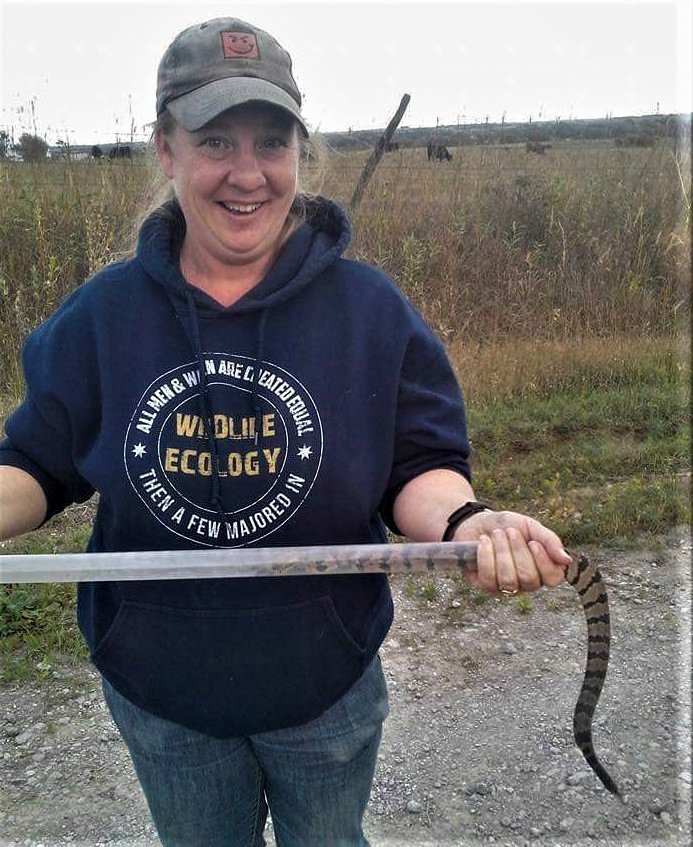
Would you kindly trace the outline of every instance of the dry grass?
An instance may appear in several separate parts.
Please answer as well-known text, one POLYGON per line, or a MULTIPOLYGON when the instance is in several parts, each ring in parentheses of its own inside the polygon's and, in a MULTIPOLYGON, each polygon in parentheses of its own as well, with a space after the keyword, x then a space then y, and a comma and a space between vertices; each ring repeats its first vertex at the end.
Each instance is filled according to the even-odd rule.
MULTIPOLYGON (((521 148, 459 148, 451 164, 427 163, 422 150, 407 150, 388 158, 375 177, 357 217, 353 255, 377 263, 392 274, 445 339, 467 338, 472 342, 501 338, 554 339, 631 333, 652 335, 671 332, 688 297, 689 258, 687 213, 676 164, 666 146, 645 150, 625 150, 595 144, 580 146, 559 145, 543 158, 528 154, 521 148)), ((326 182, 327 192, 344 201, 357 177, 363 155, 337 158, 326 182)))
POLYGON ((0 325, 3 329, 0 339, 0 390, 18 393, 22 383, 18 362, 18 352, 27 333, 49 315, 70 292, 96 270, 113 259, 123 240, 123 234, 141 193, 142 170, 118 163, 103 167, 91 162, 48 162, 38 165, 0 164, 0 325))
POLYGON ((670 357, 675 368, 683 374, 689 370, 683 337, 676 339, 669 337, 639 337, 621 335, 610 337, 593 336, 580 339, 547 340, 507 339, 485 344, 482 338, 475 344, 458 337, 448 345, 449 354, 470 406, 481 406, 510 396, 535 395, 548 395, 581 387, 615 385, 635 380, 639 370, 647 369, 652 361, 670 357))
MULTIPOLYGON (((595 337, 672 335, 686 318, 690 269, 687 213, 677 163, 665 144, 652 149, 618 148, 598 143, 578 146, 557 145, 543 158, 525 152, 523 147, 456 148, 452 164, 427 163, 424 150, 405 150, 385 157, 371 182, 355 220, 355 238, 349 255, 374 263, 390 273, 449 344, 472 346, 510 339, 562 341, 595 337)), ((0 342, 0 360, 4 389, 20 385, 16 354, 29 329, 46 317, 77 284, 117 255, 126 243, 147 182, 145 161, 103 163, 50 161, 40 165, 0 164, 0 322, 4 330, 0 342)), ((323 193, 347 204, 366 158, 365 153, 330 154, 323 179, 323 193)))

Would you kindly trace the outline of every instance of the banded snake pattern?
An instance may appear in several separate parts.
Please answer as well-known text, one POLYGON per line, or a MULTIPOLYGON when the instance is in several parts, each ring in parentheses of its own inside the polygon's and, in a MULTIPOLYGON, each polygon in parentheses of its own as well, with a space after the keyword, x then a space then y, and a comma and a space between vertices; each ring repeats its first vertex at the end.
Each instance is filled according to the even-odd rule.
POLYGON ((614 795, 621 796, 618 787, 595 753, 592 736, 592 721, 607 673, 610 653, 610 612, 606 587, 598 568, 583 555, 568 567, 565 578, 579 596, 586 619, 588 636, 587 657, 584 676, 573 717, 573 731, 575 742, 593 771, 605 787, 614 795))
MULTIPOLYGON (((574 711, 573 720, 573 735, 576 744, 592 770, 607 790, 614 795, 620 797, 620 792, 615 782, 597 756, 594 748, 592 732, 592 722, 607 674, 610 652, 610 614, 607 590, 602 576, 597 566, 582 555, 573 561, 566 572, 566 580, 576 592, 580 600, 587 625, 587 656, 583 680, 574 711)), ((362 561, 354 560, 352 572, 364 572, 381 571, 389 574, 426 571, 430 573, 450 571, 449 563, 441 561, 440 554, 450 545, 446 543, 439 545, 426 545, 429 549, 429 554, 423 563, 409 558, 404 551, 421 545, 391 545, 389 550, 380 559, 372 554, 362 561)), ((462 569, 475 570, 475 558, 465 555, 459 557, 458 566, 462 569)), ((328 557, 324 557, 322 562, 313 565, 318 572, 336 572, 328 557)), ((340 572, 348 572, 340 566, 340 572)))
MULTIPOLYGON (((393 574, 442 574, 476 569, 477 543, 454 542, 335 545, 330 546, 246 548, 197 550, 141 551, 63 554, 0 555, 0 583, 107 581, 226 578, 233 577, 271 577, 376 573, 393 574)), ((579 596, 587 624, 587 657, 583 681, 574 711, 573 722, 574 740, 590 767, 604 786, 614 795, 620 796, 619 788, 595 754, 592 736, 592 721, 607 673, 610 649, 610 617, 608 597, 603 579, 596 565, 582 555, 567 568, 566 579, 579 596)))

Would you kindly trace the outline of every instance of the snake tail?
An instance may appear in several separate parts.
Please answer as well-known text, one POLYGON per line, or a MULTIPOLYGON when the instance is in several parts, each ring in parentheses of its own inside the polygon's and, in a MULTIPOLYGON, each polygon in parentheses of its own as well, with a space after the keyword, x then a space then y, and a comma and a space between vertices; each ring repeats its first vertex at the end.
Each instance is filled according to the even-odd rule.
POLYGON ((597 567, 583 555, 569 566, 566 578, 578 594, 586 618, 588 642, 587 657, 583 682, 575 708, 573 722, 573 731, 575 742, 592 770, 609 792, 620 797, 620 792, 616 784, 596 755, 593 744, 592 731, 592 721, 607 673, 610 650, 610 617, 607 591, 602 577, 597 567))

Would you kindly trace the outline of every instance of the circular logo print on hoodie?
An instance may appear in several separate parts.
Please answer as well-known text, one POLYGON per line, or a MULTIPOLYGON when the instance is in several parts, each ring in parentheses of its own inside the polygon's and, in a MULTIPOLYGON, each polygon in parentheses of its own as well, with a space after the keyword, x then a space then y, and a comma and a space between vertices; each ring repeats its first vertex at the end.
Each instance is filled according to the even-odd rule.
POLYGON ((127 430, 124 452, 127 474, 137 494, 156 519, 175 534, 201 545, 218 547, 247 545, 271 534, 295 513, 312 487, 320 467, 323 446, 322 429, 317 409, 308 392, 295 377, 276 365, 263 362, 255 380, 255 361, 247 357, 217 353, 204 355, 208 387, 207 421, 201 400, 202 388, 198 363, 187 363, 157 378, 143 393, 127 430), (218 507, 214 505, 214 492, 219 491, 218 507))

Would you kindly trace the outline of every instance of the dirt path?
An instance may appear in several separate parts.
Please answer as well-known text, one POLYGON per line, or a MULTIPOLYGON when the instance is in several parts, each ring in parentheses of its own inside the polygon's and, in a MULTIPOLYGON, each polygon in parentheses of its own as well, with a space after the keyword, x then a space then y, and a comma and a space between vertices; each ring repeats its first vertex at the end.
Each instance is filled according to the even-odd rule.
MULTIPOLYGON (((459 845, 610 845, 682 847, 691 843, 690 798, 690 542, 688 530, 680 529, 654 549, 633 552, 589 551, 603 570, 610 589, 613 635, 611 668, 594 727, 596 749, 625 794, 625 804, 611 797, 596 781, 572 742, 572 711, 583 673, 585 641, 583 615, 569 586, 531 596, 532 612, 521 616, 515 600, 477 604, 461 600, 457 581, 439 579, 433 600, 424 579, 393 581, 398 616, 381 654, 390 688, 391 706, 366 826, 373 847, 451 847, 459 845)), ((52 680, 42 685, 21 685, 0 690, 0 845, 30 847, 85 844, 151 847, 158 844, 123 745, 101 701, 95 674, 87 667, 55 671, 52 680)))

